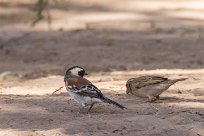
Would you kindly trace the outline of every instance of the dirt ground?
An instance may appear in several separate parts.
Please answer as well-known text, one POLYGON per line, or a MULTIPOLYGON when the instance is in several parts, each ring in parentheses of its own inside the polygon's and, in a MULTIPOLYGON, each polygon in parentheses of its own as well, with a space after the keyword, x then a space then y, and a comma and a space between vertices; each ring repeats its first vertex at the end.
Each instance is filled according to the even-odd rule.
POLYGON ((204 44, 204 1, 200 0, 102 0, 68 0, 60 1, 50 7, 53 19, 50 31, 45 21, 38 24, 34 27, 30 26, 34 17, 34 1, 28 0, 0 0, 0 113, 0 136, 61 136, 68 135, 79 136, 102 135, 153 136, 204 136, 204 44), (110 105, 105 104, 95 105, 90 114, 79 114, 79 105, 70 99, 64 88, 56 94, 52 95, 52 92, 64 85, 63 80, 63 75, 66 69, 74 65, 79 65, 85 68, 89 74, 87 78, 91 81, 108 97, 126 106, 127 110, 120 110, 110 105), (125 84, 128 78, 140 76, 142 75, 159 75, 171 78, 188 77, 186 81, 179 82, 171 87, 166 92, 161 95, 161 99, 155 103, 148 103, 146 99, 139 98, 125 94, 125 84))

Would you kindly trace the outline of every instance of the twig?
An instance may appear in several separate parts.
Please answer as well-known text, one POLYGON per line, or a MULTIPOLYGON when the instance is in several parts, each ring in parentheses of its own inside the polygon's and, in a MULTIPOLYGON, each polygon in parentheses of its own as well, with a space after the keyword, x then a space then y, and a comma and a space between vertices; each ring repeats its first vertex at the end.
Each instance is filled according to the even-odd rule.
POLYGON ((40 21, 44 19, 44 17, 43 13, 46 12, 48 17, 48 23, 49 25, 50 23, 49 22, 51 22, 51 18, 48 12, 50 11, 48 11, 49 1, 47 0, 38 0, 35 6, 36 14, 36 20, 35 18, 31 25, 34 26, 40 21))
POLYGON ((199 78, 196 78, 192 76, 188 76, 195 80, 199 80, 199 78))
POLYGON ((62 86, 57 89, 55 89, 55 90, 52 94, 52 95, 61 90, 63 87, 62 86))

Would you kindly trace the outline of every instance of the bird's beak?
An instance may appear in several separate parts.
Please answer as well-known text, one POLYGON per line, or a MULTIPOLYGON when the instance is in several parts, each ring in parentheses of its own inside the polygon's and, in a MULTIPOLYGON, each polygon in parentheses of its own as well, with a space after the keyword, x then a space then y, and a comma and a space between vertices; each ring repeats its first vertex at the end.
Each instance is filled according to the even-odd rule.
POLYGON ((84 75, 88 75, 85 71, 84 75))

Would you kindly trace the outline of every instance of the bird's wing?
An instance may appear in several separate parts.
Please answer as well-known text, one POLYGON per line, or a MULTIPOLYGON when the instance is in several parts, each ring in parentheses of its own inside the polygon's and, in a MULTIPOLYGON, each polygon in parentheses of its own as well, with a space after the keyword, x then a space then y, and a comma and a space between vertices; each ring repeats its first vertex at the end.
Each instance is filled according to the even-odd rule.
POLYGON ((72 89, 72 92, 76 93, 82 96, 88 96, 94 98, 92 97, 97 98, 102 98, 103 96, 100 90, 89 81, 87 79, 80 77, 72 77, 74 78, 69 78, 71 79, 67 80, 68 89, 69 87, 71 91, 72 89))
POLYGON ((140 88, 141 88, 145 86, 156 84, 158 84, 167 80, 169 79, 167 78, 156 76, 141 76, 143 77, 134 78, 130 79, 130 82, 134 83, 134 86, 139 89, 140 88))
POLYGON ((88 96, 94 98, 102 98, 103 96, 101 92, 97 87, 92 84, 87 84, 89 85, 86 85, 79 89, 76 93, 77 93, 84 96, 88 96))

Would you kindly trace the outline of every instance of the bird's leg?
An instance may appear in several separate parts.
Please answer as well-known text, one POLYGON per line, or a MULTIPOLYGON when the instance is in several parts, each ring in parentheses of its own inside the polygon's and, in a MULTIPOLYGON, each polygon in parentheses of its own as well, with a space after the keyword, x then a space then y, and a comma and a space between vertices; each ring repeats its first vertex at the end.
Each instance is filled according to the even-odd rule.
POLYGON ((92 108, 94 104, 91 104, 90 108, 88 109, 87 114, 89 113, 92 108))
POLYGON ((149 100, 149 102, 155 102, 153 101, 157 100, 157 98, 153 96, 148 96, 149 100))

